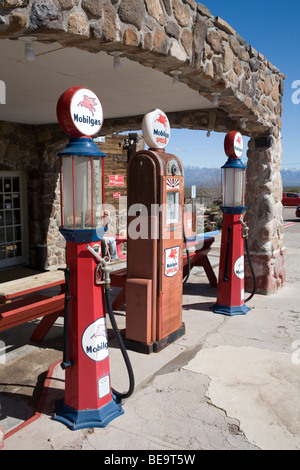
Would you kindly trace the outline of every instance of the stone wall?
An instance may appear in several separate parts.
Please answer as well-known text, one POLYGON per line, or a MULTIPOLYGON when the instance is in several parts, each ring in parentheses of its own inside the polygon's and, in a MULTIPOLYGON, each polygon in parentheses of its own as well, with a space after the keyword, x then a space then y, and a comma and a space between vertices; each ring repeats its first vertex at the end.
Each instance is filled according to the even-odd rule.
MULTIPOLYGON (((281 163, 282 157, 281 135, 276 138, 272 137, 251 139, 248 145, 247 192, 247 204, 248 208, 245 220, 251 228, 249 235, 249 247, 254 271, 256 275, 257 293, 274 293, 284 284, 285 280, 284 258, 283 254, 284 244, 282 209, 281 201, 282 197, 281 163)), ((251 291, 253 283, 250 268, 247 264, 245 272, 246 286, 251 291)))
POLYGON ((62 263, 64 256, 64 241, 58 230, 60 217, 58 175, 58 165, 57 152, 66 145, 68 139, 54 126, 35 126, 23 125, 5 122, 0 122, 0 171, 21 171, 25 173, 27 182, 27 199, 29 260, 29 265, 41 267, 37 254, 42 255, 42 248, 48 245, 48 266, 62 263))

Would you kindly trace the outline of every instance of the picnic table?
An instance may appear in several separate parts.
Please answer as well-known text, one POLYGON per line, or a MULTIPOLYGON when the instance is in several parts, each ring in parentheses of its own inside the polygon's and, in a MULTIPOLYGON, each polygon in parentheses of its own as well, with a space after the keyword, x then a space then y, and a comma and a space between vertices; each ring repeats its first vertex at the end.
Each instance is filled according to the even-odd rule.
MULTIPOLYGON (((208 232, 198 235, 193 239, 187 239, 187 248, 189 249, 193 248, 194 252, 189 252, 190 266, 190 271, 193 267, 198 266, 203 267, 209 281, 211 287, 217 287, 217 279, 212 267, 208 258, 208 254, 214 241, 214 237, 220 232, 218 230, 213 232, 208 232)), ((119 310, 126 302, 126 290, 127 268, 121 268, 123 269, 116 270, 111 273, 111 285, 122 289, 117 296, 112 305, 114 310, 119 310)), ((188 256, 186 253, 183 257, 183 278, 185 278, 188 272, 189 267, 188 264, 188 256)))
POLYGON ((30 339, 36 342, 40 342, 45 336, 59 316, 64 316, 64 298, 65 280, 63 271, 55 271, 40 273, 17 280, 6 282, 0 284, 0 332, 27 322, 41 318, 30 339))

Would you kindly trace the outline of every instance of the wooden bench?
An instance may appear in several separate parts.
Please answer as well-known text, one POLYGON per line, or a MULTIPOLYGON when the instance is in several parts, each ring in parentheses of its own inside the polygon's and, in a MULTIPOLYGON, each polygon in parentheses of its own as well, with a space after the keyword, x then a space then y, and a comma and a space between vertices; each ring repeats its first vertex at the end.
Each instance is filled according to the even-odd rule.
POLYGON ((48 278, 53 278, 53 273, 47 276, 48 273, 43 273, 30 280, 31 276, 25 280, 11 281, 0 285, 0 332, 39 318, 42 318, 32 334, 30 339, 35 342, 40 342, 45 336, 59 316, 64 316, 65 282, 64 277, 58 280, 47 282, 48 278), (31 281, 31 287, 20 290, 16 287, 23 284, 24 287, 30 283, 31 281))
MULTIPOLYGON (((214 237, 210 236, 207 233, 205 238, 201 240, 189 241, 187 242, 188 248, 194 247, 195 251, 189 253, 190 261, 190 269, 196 266, 203 267, 212 288, 213 287, 217 287, 217 279, 207 256, 214 241, 214 237)), ((126 290, 127 268, 112 271, 111 276, 111 286, 122 288, 112 304, 113 310, 120 310, 126 301, 126 290)), ((183 279, 185 278, 188 272, 188 259, 187 255, 183 255, 183 279)), ((212 232, 215 234, 219 232, 212 232)))
MULTIPOLYGON (((212 267, 208 258, 208 254, 214 241, 213 237, 203 239, 205 240, 199 244, 200 243, 195 242, 187 242, 188 248, 195 247, 195 251, 189 253, 190 263, 190 271, 193 267, 198 266, 203 267, 209 281, 211 287, 217 287, 217 279, 212 267)), ((183 259, 183 278, 185 278, 188 273, 188 256, 184 254, 183 259)))

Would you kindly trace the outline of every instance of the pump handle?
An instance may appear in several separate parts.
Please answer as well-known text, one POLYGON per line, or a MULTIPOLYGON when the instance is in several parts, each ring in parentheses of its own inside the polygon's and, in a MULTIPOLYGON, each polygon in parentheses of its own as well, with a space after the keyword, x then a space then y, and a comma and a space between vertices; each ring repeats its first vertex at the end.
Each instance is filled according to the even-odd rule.
POLYGON ((101 267, 104 277, 103 275, 104 279, 105 280, 97 282, 97 284, 105 284, 105 288, 109 288, 110 286, 110 273, 112 269, 109 265, 109 263, 103 258, 89 245, 85 246, 95 257, 99 262, 99 264, 97 267, 98 274, 99 272, 100 267, 101 267))

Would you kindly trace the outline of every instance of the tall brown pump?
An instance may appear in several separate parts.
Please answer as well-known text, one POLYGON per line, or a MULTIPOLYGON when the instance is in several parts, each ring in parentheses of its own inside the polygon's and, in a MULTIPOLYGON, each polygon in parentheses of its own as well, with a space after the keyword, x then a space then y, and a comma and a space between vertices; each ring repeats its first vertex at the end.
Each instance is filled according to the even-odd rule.
POLYGON ((185 327, 182 321, 182 280, 184 179, 182 162, 174 155, 166 153, 162 147, 138 152, 131 157, 128 166, 128 224, 127 247, 126 317, 126 347, 138 351, 148 353, 159 351, 185 333, 185 327))

